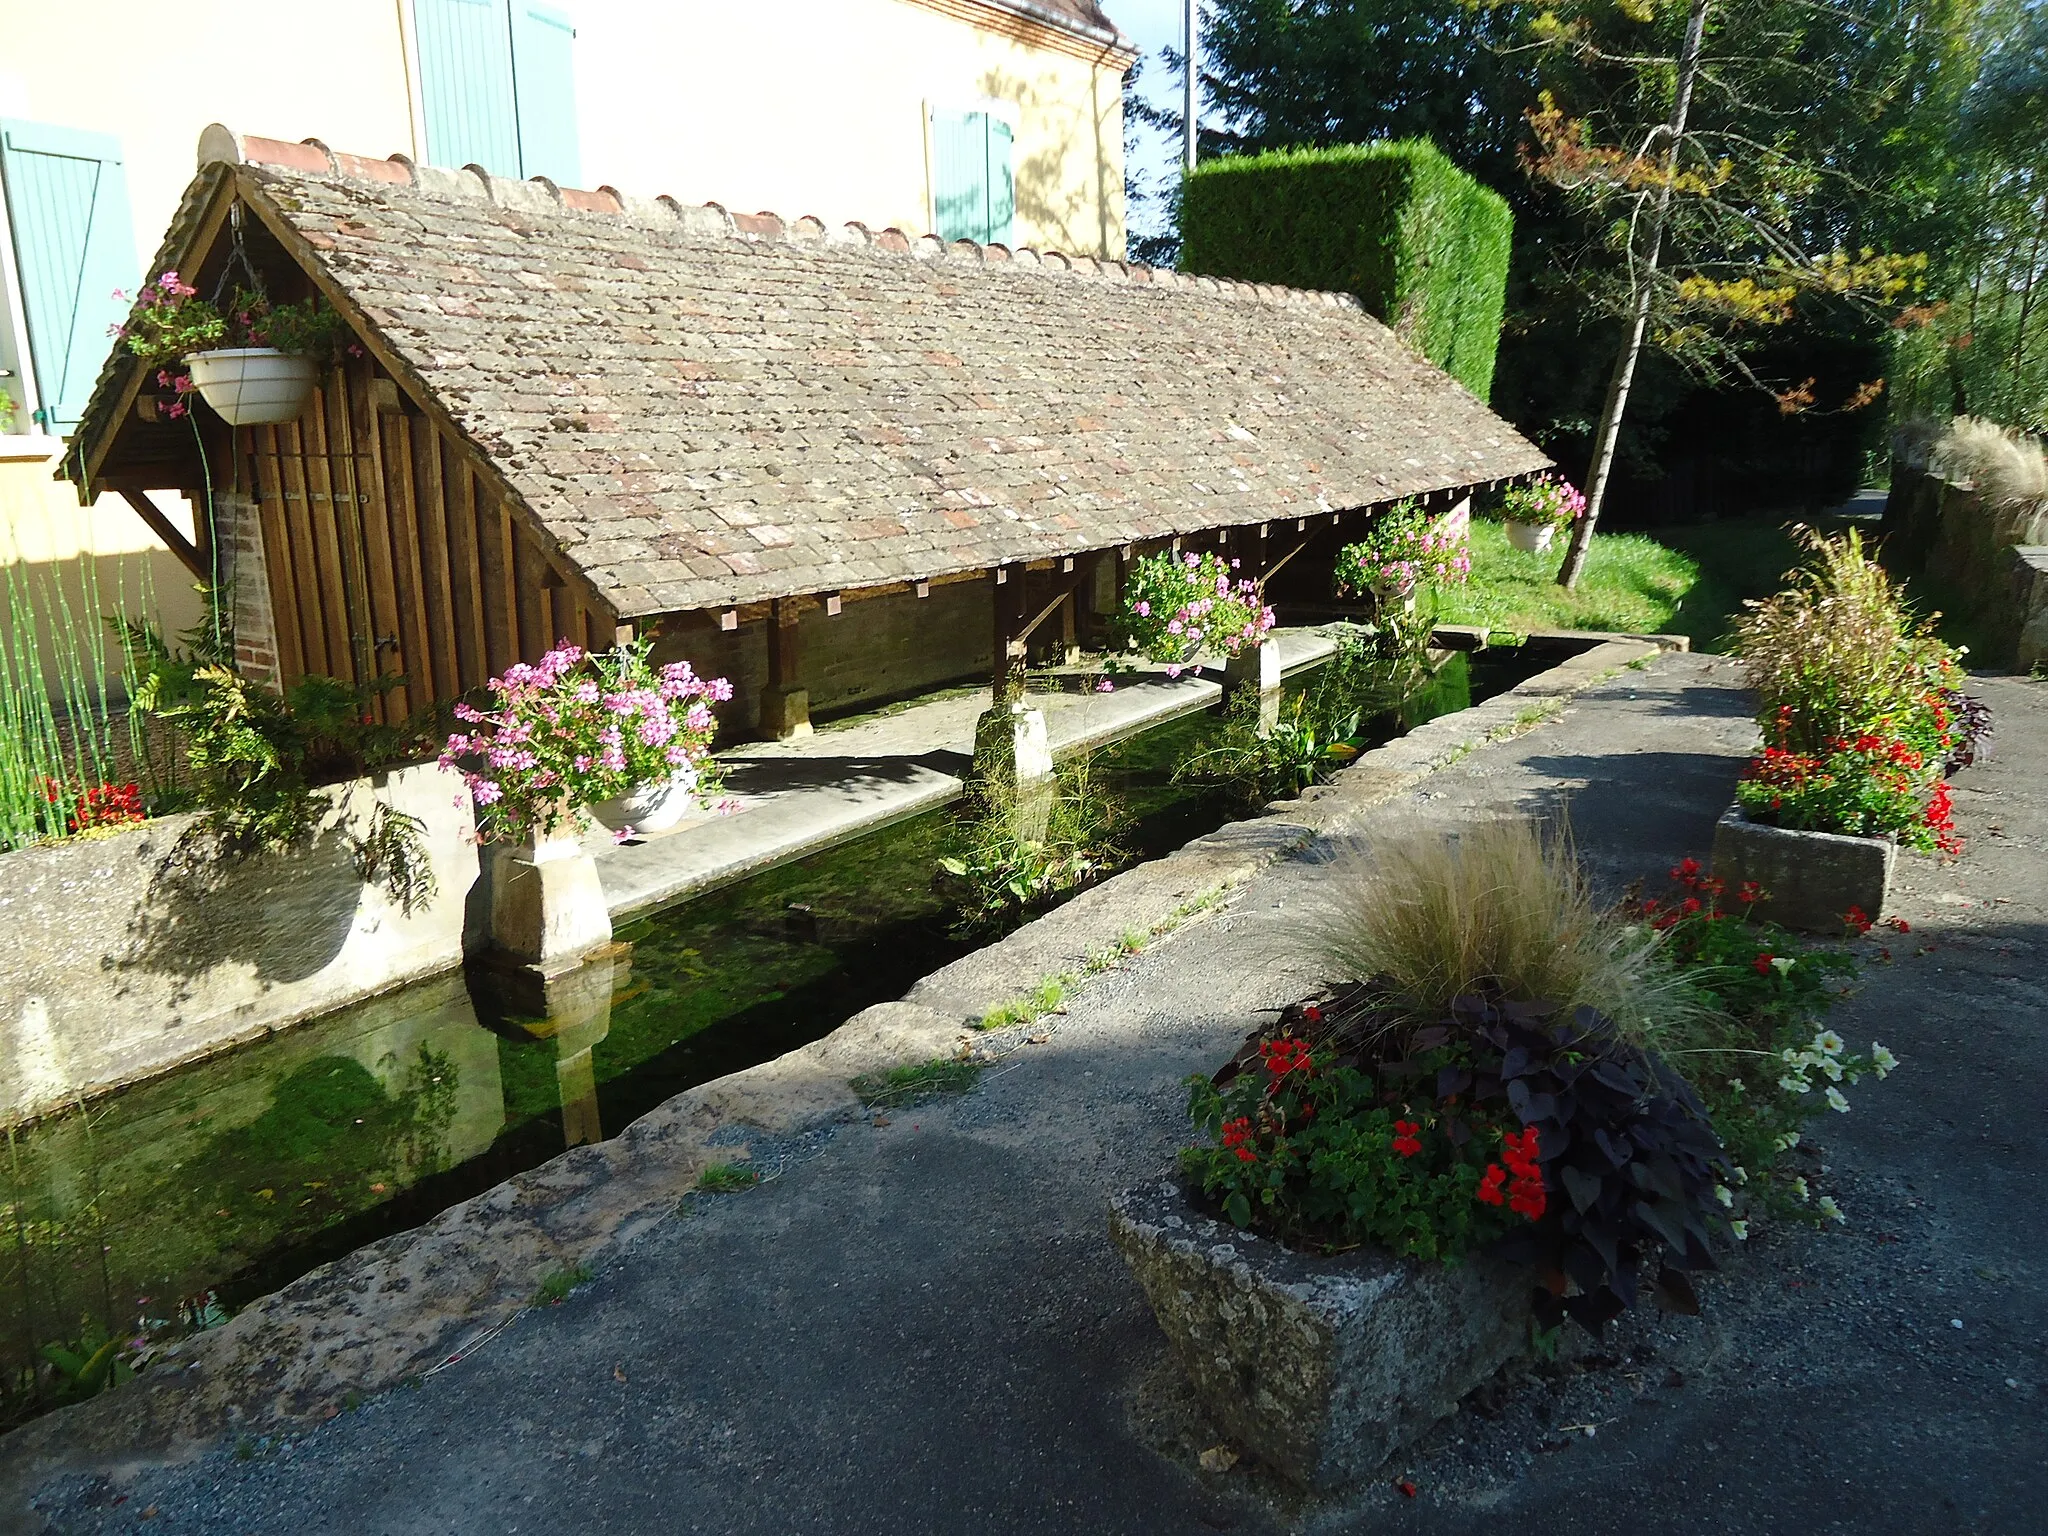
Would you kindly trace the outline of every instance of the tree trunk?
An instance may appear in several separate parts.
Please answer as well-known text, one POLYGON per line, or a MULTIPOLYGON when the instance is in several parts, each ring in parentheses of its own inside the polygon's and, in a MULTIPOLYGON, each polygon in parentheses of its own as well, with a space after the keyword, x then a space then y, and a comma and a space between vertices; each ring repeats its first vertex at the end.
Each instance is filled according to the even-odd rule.
POLYGON ((1632 274, 1632 302, 1628 329, 1611 377, 1595 437, 1585 490, 1587 508, 1573 529, 1570 547, 1556 579, 1560 587, 1573 588, 1580 577, 1611 478, 1618 437, 1647 330, 1671 200, 1670 174, 1675 168, 1678 149, 1685 134, 1693 89, 1699 72, 1704 26, 1711 0, 1692 0, 1687 30, 1679 62, 1674 102, 1663 159, 1666 178, 1655 194, 1645 229, 1634 239, 1642 246, 1632 274))

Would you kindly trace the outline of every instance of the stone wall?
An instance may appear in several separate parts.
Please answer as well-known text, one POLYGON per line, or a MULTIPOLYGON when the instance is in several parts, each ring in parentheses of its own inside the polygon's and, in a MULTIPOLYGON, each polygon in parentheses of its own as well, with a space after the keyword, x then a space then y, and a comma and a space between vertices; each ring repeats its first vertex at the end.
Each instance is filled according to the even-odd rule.
POLYGON ((331 806, 309 848, 285 857, 190 861, 175 857, 196 818, 174 816, 113 836, 42 845, 0 855, 0 1123, 37 1113, 462 963, 466 905, 479 870, 467 797, 456 777, 429 764, 327 790, 331 806), (408 914, 357 874, 348 837, 362 830, 377 800, 421 819, 436 885, 434 898, 408 914))
POLYGON ((1972 486, 1957 484, 1905 461, 1894 460, 1884 519, 1887 563, 1903 573, 1928 573, 1944 590, 1944 601, 1975 621, 1990 639, 1989 654, 1972 657, 1974 665, 2028 669, 2048 655, 2048 506, 2033 502, 1989 506, 1972 486))

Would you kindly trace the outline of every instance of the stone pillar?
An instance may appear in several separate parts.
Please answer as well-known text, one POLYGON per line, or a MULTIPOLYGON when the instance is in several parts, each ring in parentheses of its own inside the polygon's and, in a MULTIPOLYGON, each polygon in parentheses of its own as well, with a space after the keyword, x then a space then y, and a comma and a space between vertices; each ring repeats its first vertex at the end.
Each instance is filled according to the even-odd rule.
MULTIPOLYGON (((253 497, 233 492, 216 492, 213 501, 214 518, 213 543, 215 568, 221 581, 231 589, 236 668, 244 677, 276 689, 282 685, 273 609, 258 504, 253 497)), ((194 500, 195 517, 206 518, 204 498, 194 500)))
POLYGON ((1268 735, 1278 723, 1283 687, 1279 647, 1269 638, 1262 643, 1246 647, 1227 660, 1222 674, 1223 702, 1226 711, 1249 706, 1248 701, 1256 699, 1259 735, 1268 735))
MULTIPOLYGON (((1255 706, 1259 736, 1269 735, 1278 723, 1283 687, 1279 651, 1269 632, 1258 644, 1246 647, 1227 659, 1222 676, 1223 705, 1226 712, 1255 706)), ((1226 539, 1224 556, 1238 558, 1234 576, 1263 582, 1267 565, 1266 531, 1263 525, 1254 530, 1243 530, 1238 537, 1226 539)))
POLYGON ((797 603, 790 599, 774 599, 768 623, 768 682, 760 703, 760 732, 772 739, 783 740, 812 734, 807 689, 801 684, 801 646, 797 603))
POLYGON ((583 847, 573 821, 550 833, 531 835, 517 844, 496 846, 490 863, 491 943, 505 959, 552 976, 581 963, 591 951, 611 943, 612 933, 607 904, 593 858, 583 847))
POLYGON ((1021 565, 995 574, 993 593, 994 610, 992 703, 977 721, 971 777, 977 798, 990 807, 1014 802, 1037 832, 1024 831, 1023 836, 1042 836, 1054 786, 1052 763, 1043 712, 1028 706, 1025 697, 1026 614, 1025 571, 1021 565))

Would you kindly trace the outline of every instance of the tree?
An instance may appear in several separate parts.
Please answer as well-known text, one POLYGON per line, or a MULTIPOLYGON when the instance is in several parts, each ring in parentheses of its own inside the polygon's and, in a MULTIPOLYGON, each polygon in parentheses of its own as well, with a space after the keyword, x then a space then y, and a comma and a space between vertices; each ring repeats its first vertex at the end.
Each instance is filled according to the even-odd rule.
MULTIPOLYGON (((1621 314, 1622 333, 1593 440, 1586 485, 1587 505, 1556 580, 1570 588, 1581 574, 1611 481, 1615 451, 1640 359, 1652 343, 1688 369, 1714 382, 1771 388, 1786 415, 1815 408, 1814 377, 1765 380, 1753 365, 1760 338, 1817 308, 1848 307, 1874 320, 1905 293, 1925 258, 1847 245, 1843 187, 1858 180, 1842 159, 1824 157, 1837 138, 1829 123, 1847 101, 1865 126, 1884 115, 1884 92, 1873 89, 1871 62, 1839 46, 1843 8, 1790 0, 1687 0, 1675 50, 1660 49, 1657 29, 1679 19, 1676 8, 1620 7, 1593 0, 1578 9, 1550 14, 1535 27, 1530 48, 1556 57, 1539 103, 1528 112, 1530 173, 1564 191, 1593 221, 1604 217, 1615 262, 1588 268, 1584 296, 1621 314), (1559 91, 1571 91, 1587 104, 1582 114, 1560 105, 1559 91), (1812 111, 1813 92, 1825 87, 1831 104, 1812 111)), ((1859 381, 1832 409, 1858 411, 1879 398, 1882 378, 1859 381)))
MULTIPOLYGON (((1939 251, 1949 238, 1957 103, 1975 72, 1978 0, 1709 0, 1684 143, 1666 145, 1691 7, 1676 0, 1568 0, 1554 7, 1427 0, 1412 8, 1377 0, 1209 0, 1205 42, 1205 153, 1424 134, 1511 202, 1516 220, 1515 262, 1494 404, 1568 463, 1595 437, 1607 384, 1631 330, 1662 146, 1675 149, 1652 304, 1609 461, 1652 471, 1659 453, 1694 451, 1666 423, 1710 414, 1779 440, 1778 455, 1824 431, 1855 448, 1870 432, 1846 407, 1868 404, 1886 371, 1886 310, 1874 300, 1897 269, 1869 267, 1861 253, 1939 251)), ((1766 443, 1726 444, 1723 457, 1766 458, 1766 443)))

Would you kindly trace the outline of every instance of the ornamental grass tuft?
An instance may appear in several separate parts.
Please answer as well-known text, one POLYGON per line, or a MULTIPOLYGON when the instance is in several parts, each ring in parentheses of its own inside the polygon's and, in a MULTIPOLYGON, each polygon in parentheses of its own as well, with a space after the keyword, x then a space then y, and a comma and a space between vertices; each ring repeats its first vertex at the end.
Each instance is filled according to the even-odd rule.
POLYGON ((1440 1020, 1455 998, 1484 989, 1510 1002, 1542 1001, 1597 1010, 1629 1038, 1647 1045, 1694 1022, 1703 1005, 1661 960, 1661 936, 1598 900, 1578 863, 1568 829, 1513 818, 1464 827, 1454 834, 1415 828, 1376 838, 1368 849, 1340 858, 1330 873, 1328 898, 1301 940, 1307 955, 1333 979, 1380 982, 1397 1017, 1416 1026, 1440 1020))

